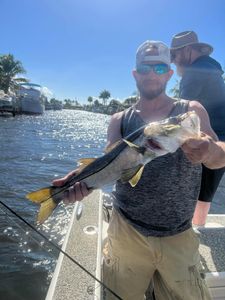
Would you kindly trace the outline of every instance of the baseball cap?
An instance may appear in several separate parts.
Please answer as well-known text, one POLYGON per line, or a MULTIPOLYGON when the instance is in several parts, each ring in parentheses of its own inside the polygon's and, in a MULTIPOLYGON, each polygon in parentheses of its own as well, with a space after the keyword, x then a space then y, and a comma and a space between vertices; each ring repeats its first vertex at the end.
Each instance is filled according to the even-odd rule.
POLYGON ((166 44, 160 41, 147 40, 138 47, 136 54, 136 66, 137 66, 144 62, 153 62, 157 61, 162 62, 168 65, 170 65, 171 61, 170 60, 170 51, 166 44))

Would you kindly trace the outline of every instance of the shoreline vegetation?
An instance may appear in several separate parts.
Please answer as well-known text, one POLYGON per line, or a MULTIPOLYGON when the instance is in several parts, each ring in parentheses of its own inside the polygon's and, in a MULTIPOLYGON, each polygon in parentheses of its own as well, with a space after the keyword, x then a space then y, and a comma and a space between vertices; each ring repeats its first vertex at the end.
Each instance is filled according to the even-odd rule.
MULTIPOLYGON (((101 113, 111 115, 115 113, 123 110, 133 105, 137 102, 139 96, 137 91, 133 92, 132 95, 123 100, 120 100, 112 98, 110 93, 107 89, 100 92, 99 97, 89 96, 87 99, 87 103, 81 105, 75 96, 75 100, 69 99, 65 99, 62 101, 55 98, 48 99, 44 94, 43 101, 45 106, 45 110, 53 110, 68 109, 81 110, 88 111, 96 113, 101 113)), ((21 84, 30 82, 31 81, 27 78, 18 75, 27 73, 22 64, 19 60, 16 60, 12 54, 4 54, 0 56, 0 89, 6 96, 10 96, 16 99, 16 93, 20 88, 21 84)), ((169 91, 173 97, 177 98, 178 92, 179 82, 177 81, 174 87, 169 91)))

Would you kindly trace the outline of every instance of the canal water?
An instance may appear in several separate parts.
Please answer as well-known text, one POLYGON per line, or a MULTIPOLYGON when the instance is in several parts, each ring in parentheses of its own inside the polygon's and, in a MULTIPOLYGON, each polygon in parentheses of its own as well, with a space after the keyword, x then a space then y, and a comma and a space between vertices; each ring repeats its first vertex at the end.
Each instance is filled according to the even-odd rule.
MULTIPOLYGON (((106 141, 106 132, 110 116, 81 111, 67 110, 60 111, 46 111, 44 115, 38 116, 0 116, 0 201, 5 203, 28 222, 36 226, 36 218, 39 206, 27 200, 24 196, 29 192, 50 185, 52 179, 61 177, 76 168, 76 160, 83 157, 99 157, 103 152, 106 141)), ((59 252, 53 248, 37 234, 0 204, 0 299, 9 300, 41 300, 45 298, 59 252)), ((73 206, 60 204, 51 217, 42 225, 37 228, 51 240, 61 246, 66 233, 73 206)))

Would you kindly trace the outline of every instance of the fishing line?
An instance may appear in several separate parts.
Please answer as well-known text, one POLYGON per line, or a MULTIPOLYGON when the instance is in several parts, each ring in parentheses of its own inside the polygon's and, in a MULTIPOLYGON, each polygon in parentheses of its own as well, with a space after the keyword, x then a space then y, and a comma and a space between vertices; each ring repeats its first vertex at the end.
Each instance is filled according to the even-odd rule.
POLYGON ((22 217, 13 210, 3 202, 1 200, 0 202, 1 204, 14 215, 17 217, 29 227, 37 233, 50 244, 60 252, 62 253, 68 258, 85 272, 96 281, 103 286, 103 288, 107 290, 114 295, 117 299, 122 300, 124 300, 119 296, 113 291, 108 287, 100 280, 92 274, 84 267, 78 262, 68 254, 64 251, 57 245, 51 241, 42 233, 37 230, 33 225, 28 222, 22 217))

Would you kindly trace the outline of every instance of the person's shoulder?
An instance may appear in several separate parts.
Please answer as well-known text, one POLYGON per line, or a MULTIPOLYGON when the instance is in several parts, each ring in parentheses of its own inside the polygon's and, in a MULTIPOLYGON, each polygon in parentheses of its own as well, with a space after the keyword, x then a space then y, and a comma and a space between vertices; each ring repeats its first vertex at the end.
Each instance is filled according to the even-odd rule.
POLYGON ((220 63, 210 56, 204 55, 205 56, 200 56, 200 57, 196 59, 190 67, 190 68, 202 70, 201 69, 215 70, 220 71, 222 70, 220 63))
POLYGON ((120 126, 120 125, 122 121, 123 116, 125 112, 126 111, 122 111, 118 112, 112 115, 110 121, 109 126, 111 127, 120 126))
POLYGON ((117 119, 117 120, 122 118, 122 117, 124 113, 124 111, 119 111, 121 112, 114 113, 111 118, 113 119, 117 119))
POLYGON ((107 143, 106 148, 113 144, 117 141, 121 139, 122 135, 121 134, 121 124, 124 112, 125 111, 120 111, 122 112, 118 112, 114 114, 113 114, 110 120, 107 132, 107 143))
POLYGON ((120 124, 124 114, 124 111, 120 111, 122 112, 118 112, 112 115, 110 120, 110 124, 120 124))
POLYGON ((189 100, 189 110, 190 110, 194 108, 199 108, 203 107, 201 103, 197 100, 189 100))
POLYGON ((188 107, 188 111, 194 111, 199 115, 204 115, 206 113, 207 115, 207 112, 205 108, 199 101, 195 100, 191 100, 190 102, 189 100, 188 107))

